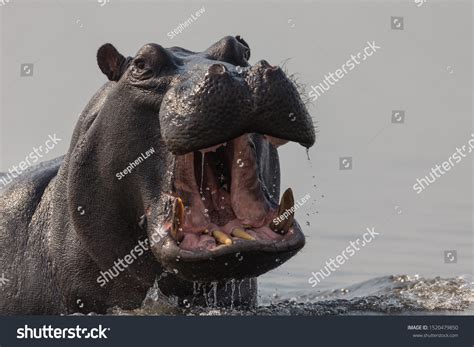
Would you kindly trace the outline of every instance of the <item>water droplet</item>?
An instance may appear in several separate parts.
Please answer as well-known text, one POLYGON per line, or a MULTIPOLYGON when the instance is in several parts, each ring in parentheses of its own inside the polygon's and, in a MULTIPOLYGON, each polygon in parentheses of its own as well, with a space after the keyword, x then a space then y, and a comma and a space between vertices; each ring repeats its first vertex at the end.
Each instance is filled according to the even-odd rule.
POLYGON ((219 282, 216 281, 212 282, 212 287, 214 299, 213 305, 216 306, 217 306, 217 289, 218 283, 219 282))
POLYGON ((203 195, 203 187, 204 171, 205 157, 205 153, 206 152, 202 153, 201 168, 201 174, 200 189, 200 193, 202 197, 202 200, 206 200, 205 199, 203 195))
POLYGON ((289 117, 290 121, 294 122, 295 120, 296 122, 296 115, 295 117, 294 113, 289 113, 289 117))
POLYGON ((173 269, 173 272, 176 274, 180 273, 179 272, 177 269, 173 269))
POLYGON ((234 308, 234 301, 235 285, 235 279, 232 279, 231 282, 231 310, 235 309, 234 308))
POLYGON ((242 159, 240 157, 238 160, 237 158, 237 163, 240 168, 242 168, 244 165, 244 163, 242 159))

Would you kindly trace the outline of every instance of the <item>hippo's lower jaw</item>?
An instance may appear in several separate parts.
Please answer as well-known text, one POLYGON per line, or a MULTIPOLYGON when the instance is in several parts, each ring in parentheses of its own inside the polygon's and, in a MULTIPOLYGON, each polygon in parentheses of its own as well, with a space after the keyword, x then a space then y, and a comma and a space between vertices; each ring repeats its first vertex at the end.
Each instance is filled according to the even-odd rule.
MULTIPOLYGON (((209 281, 255 277, 279 266, 299 251, 305 245, 305 238, 298 224, 294 219, 294 201, 291 188, 283 194, 280 205, 274 200, 278 198, 278 187, 266 187, 261 177, 261 166, 267 164, 261 161, 274 159, 257 151, 251 135, 245 134, 224 144, 208 149, 177 156, 174 174, 174 189, 169 216, 157 232, 162 235, 167 235, 153 249, 161 264, 179 276, 188 280, 209 281)), ((287 142, 276 139, 257 135, 267 148, 287 142)))

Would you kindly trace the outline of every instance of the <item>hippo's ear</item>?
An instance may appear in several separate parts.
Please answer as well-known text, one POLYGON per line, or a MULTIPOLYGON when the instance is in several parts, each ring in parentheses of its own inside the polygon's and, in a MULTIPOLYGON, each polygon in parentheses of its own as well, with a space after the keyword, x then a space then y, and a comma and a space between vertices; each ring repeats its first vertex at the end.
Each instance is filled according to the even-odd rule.
POLYGON ((114 81, 118 81, 122 75, 123 71, 122 67, 126 59, 123 55, 121 55, 113 45, 109 43, 107 43, 100 47, 97 53, 97 59, 99 67, 103 73, 107 76, 109 80, 114 81))

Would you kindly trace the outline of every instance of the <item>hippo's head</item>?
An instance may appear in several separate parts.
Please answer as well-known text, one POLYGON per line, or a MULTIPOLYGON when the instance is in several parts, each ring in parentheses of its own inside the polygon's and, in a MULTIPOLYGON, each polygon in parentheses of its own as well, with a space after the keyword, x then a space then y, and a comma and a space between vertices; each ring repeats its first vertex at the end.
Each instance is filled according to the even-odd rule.
POLYGON ((280 177, 277 147, 291 140, 309 148, 316 141, 312 121, 294 84, 278 66, 273 66, 263 60, 249 66, 250 48, 243 38, 227 36, 202 52, 192 52, 179 47, 165 48, 157 44, 148 44, 142 47, 134 57, 124 57, 110 44, 103 45, 98 52, 99 67, 112 82, 106 86, 106 98, 89 107, 94 116, 82 119, 77 127, 69 165, 69 177, 73 183, 68 195, 76 229, 83 230, 81 241, 103 244, 90 251, 96 259, 102 254, 110 254, 109 261, 129 253, 140 240, 148 239, 159 266, 186 280, 211 281, 232 278, 256 277, 280 265, 303 247, 305 240, 301 229, 293 216, 294 199, 291 189, 287 189, 280 199, 280 177), (84 206, 93 202, 97 207, 89 208, 86 215, 75 212, 78 205, 84 206), (107 245, 112 239, 116 245, 111 250, 107 245))

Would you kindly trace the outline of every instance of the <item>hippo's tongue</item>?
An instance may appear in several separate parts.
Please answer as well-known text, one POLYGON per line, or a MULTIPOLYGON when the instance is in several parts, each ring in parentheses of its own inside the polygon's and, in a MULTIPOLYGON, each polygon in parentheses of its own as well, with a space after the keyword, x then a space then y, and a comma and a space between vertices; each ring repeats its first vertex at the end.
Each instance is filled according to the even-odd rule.
POLYGON ((283 204, 276 210, 272 209, 265 197, 258 175, 258 169, 253 148, 250 143, 248 135, 243 135, 212 151, 194 152, 177 157, 174 184, 180 203, 175 203, 174 218, 178 218, 177 228, 172 234, 176 241, 180 242, 180 247, 187 250, 202 249, 211 249, 220 244, 227 244, 232 243, 232 238, 266 240, 278 240, 289 230, 293 223, 292 213, 288 218, 288 222, 276 227, 272 221, 280 212, 290 209, 291 199, 282 200, 283 204))

